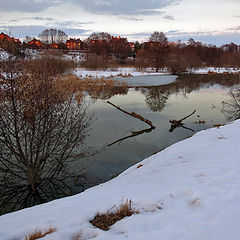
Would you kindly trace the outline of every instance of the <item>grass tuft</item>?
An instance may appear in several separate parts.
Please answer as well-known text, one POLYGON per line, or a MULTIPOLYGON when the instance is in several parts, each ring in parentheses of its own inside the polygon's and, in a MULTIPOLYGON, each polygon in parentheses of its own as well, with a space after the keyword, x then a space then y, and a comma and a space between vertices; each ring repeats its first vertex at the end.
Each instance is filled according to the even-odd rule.
POLYGON ((49 227, 46 231, 42 232, 41 230, 35 230, 35 231, 31 233, 26 236, 25 235, 25 240, 34 240, 45 237, 47 235, 57 231, 57 229, 55 228, 49 227))
POLYGON ((96 227, 106 231, 109 230, 110 226, 111 226, 117 222, 125 217, 133 215, 134 213, 138 213, 139 212, 132 208, 132 201, 127 199, 125 203, 123 204, 118 208, 115 206, 111 209, 106 212, 108 213, 102 214, 98 213, 94 218, 95 219, 90 220, 90 223, 96 227), (114 211, 110 211, 114 208, 117 209, 114 211))

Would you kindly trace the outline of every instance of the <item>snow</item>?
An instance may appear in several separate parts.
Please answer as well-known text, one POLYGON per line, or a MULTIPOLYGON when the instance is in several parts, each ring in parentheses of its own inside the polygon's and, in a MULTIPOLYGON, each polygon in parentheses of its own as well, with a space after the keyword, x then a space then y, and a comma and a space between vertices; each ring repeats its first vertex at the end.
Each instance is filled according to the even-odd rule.
POLYGON ((8 59, 10 55, 10 54, 5 51, 4 50, 0 48, 0 61, 3 61, 8 59))
POLYGON ((87 54, 76 51, 71 51, 73 52, 68 52, 68 53, 63 55, 63 58, 67 60, 72 60, 78 63, 79 62, 85 61, 86 59, 86 55, 87 54))
POLYGON ((152 75, 162 75, 167 74, 164 72, 158 73, 150 71, 151 70, 141 71, 137 71, 136 68, 118 68, 114 69, 98 70, 88 70, 84 68, 77 68, 74 70, 74 74, 79 77, 98 77, 96 78, 105 77, 115 77, 120 75, 123 77, 141 76, 152 75))
POLYGON ((100 71, 100 70, 95 71, 87 70, 83 68, 78 68, 73 71, 75 75, 81 78, 89 77, 94 78, 99 78, 103 77, 108 78, 113 78, 121 82, 125 82, 127 83, 129 87, 151 86, 158 86, 172 83, 172 82, 176 81, 177 77, 176 75, 170 75, 165 72, 158 73, 154 72, 153 72, 149 69, 145 71, 138 71, 134 68, 127 68, 109 69, 100 71), (147 78, 145 77, 148 76, 147 78))
POLYGON ((149 75, 146 79, 146 76, 127 77, 116 77, 117 80, 121 82, 122 81, 127 83, 129 87, 140 87, 157 86, 169 84, 176 81, 177 77, 176 75, 167 75, 163 74, 165 75, 149 75))
POLYGON ((201 68, 188 70, 189 73, 200 74, 218 73, 220 74, 229 73, 240 73, 240 69, 236 68, 226 68, 222 67, 218 68, 214 67, 204 67, 206 68, 201 68))
MULTIPOLYGON (((119 68, 115 69, 97 70, 89 70, 82 68, 78 68, 74 70, 74 74, 80 77, 97 77, 95 78, 104 77, 115 77, 120 75, 122 77, 127 77, 146 76, 150 76, 154 75, 155 76, 163 75, 167 75, 171 74, 165 69, 164 71, 157 72, 153 69, 149 68, 144 71, 139 71, 135 68, 119 68)), ((192 69, 188 69, 188 73, 201 74, 217 73, 221 74, 230 73, 240 73, 240 69, 236 68, 228 68, 220 67, 222 68, 210 67, 206 67, 204 68, 192 69)))
POLYGON ((58 228, 56 232, 46 236, 41 239, 56 240, 70 240, 78 233, 82 233, 81 239, 112 240, 121 240, 125 239, 136 240, 156 239, 173 240, 223 240, 227 239, 238 240, 240 233, 240 190, 240 166, 239 162, 240 150, 239 146, 240 126, 240 119, 228 125, 199 132, 192 137, 173 145, 141 162, 143 166, 137 169, 139 163, 133 166, 111 181, 91 188, 80 194, 1 216, 0 217, 0 240, 24 239, 25 234, 32 232, 37 229, 43 230, 51 227, 58 228), (134 208, 139 210, 139 213, 123 219, 112 226, 109 231, 103 231, 92 226, 89 222, 97 212, 105 212, 113 207, 121 204, 127 199, 132 199, 134 208))

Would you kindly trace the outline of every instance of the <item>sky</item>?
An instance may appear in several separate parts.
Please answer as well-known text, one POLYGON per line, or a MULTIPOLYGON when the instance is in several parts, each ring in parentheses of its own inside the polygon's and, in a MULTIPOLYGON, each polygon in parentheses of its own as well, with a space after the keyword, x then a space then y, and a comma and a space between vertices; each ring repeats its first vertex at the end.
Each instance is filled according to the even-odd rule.
POLYGON ((197 41, 201 41, 208 44, 214 44, 219 46, 223 44, 233 42, 240 45, 240 0, 0 0, 0 32, 11 33, 12 36, 22 39, 26 36, 37 37, 45 28, 52 28, 61 29, 71 37, 79 37, 83 39, 87 38, 92 32, 107 32, 114 36, 118 36, 127 37, 129 41, 147 41, 150 35, 155 31, 161 31, 165 33, 170 41, 176 41, 178 40, 187 41, 190 37, 197 41))

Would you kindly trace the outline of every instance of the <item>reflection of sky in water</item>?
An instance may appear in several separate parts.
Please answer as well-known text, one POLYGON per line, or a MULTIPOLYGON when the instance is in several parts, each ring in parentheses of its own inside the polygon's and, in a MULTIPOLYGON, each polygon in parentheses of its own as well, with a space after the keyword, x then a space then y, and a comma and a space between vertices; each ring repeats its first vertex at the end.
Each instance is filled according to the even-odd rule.
POLYGON ((197 111, 194 115, 184 121, 186 127, 193 128, 196 132, 208 128, 212 127, 213 124, 226 123, 226 117, 221 113, 222 101, 229 98, 227 93, 230 88, 215 84, 212 86, 205 86, 186 94, 182 91, 176 93, 170 89, 168 94, 159 87, 143 89, 139 88, 136 90, 130 89, 127 95, 114 96, 108 100, 117 105, 125 110, 131 112, 133 111, 152 121, 153 125, 157 127, 152 131, 117 143, 109 147, 105 146, 121 138, 131 135, 131 131, 139 131, 148 128, 148 125, 117 110, 103 100, 98 100, 91 106, 91 110, 95 112, 95 120, 92 127, 92 133, 87 141, 89 145, 93 146, 95 150, 103 150, 90 160, 96 162, 89 168, 89 175, 97 177, 103 180, 109 179, 110 175, 121 172, 133 164, 153 154, 178 141, 185 139, 193 134, 191 131, 181 128, 175 129, 173 133, 168 132, 170 127, 169 119, 180 119, 196 109, 197 111), (205 120, 206 124, 199 124, 193 123, 200 120, 205 120), (150 110, 155 108, 155 111, 150 110))

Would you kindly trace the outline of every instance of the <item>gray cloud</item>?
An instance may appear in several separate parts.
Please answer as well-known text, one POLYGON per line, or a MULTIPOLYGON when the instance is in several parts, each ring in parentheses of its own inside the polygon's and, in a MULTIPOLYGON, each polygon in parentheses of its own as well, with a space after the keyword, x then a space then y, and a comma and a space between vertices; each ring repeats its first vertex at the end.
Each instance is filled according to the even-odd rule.
POLYGON ((175 30, 171 30, 167 32, 167 34, 171 34, 178 33, 184 30, 182 29, 173 29, 175 30))
POLYGON ((4 0, 0 0, 1 10, 4 11, 11 11, 30 12, 37 12, 42 11, 45 9, 58 3, 60 1, 52 0, 40 0, 13 0, 9 1, 4 0))
MULTIPOLYGON (((23 25, 21 26, 14 26, 11 30, 11 35, 16 38, 24 38, 27 36, 36 37, 44 30, 48 28, 51 28, 52 26, 33 25, 23 25)), ((89 30, 82 29, 78 28, 70 28, 64 27, 60 29, 63 31, 68 35, 73 37, 79 35, 83 35, 89 31, 89 30)), ((3 25, 1 26, 0 27, 0 32, 4 31, 2 32, 8 33, 9 30, 7 26, 3 25)), ((55 28, 57 28, 56 26, 55 28)))
POLYGON ((93 24, 96 22, 90 21, 85 22, 77 21, 56 21, 52 24, 56 27, 62 28, 66 27, 64 28, 71 28, 78 27, 88 24, 93 24))
MULTIPOLYGON (((176 29, 178 30, 173 30, 166 33, 166 37, 167 36, 169 41, 176 41, 180 40, 184 42, 189 40, 189 38, 192 38, 197 41, 200 41, 207 44, 211 44, 215 45, 220 46, 227 43, 233 42, 237 44, 240 44, 240 40, 239 35, 238 33, 231 33, 227 32, 223 33, 219 33, 216 31, 208 31, 188 32, 182 30, 184 29, 176 29)), ((153 33, 151 32, 137 32, 139 33, 127 34, 126 36, 131 38, 132 39, 144 39, 147 41, 148 37, 153 33)))
POLYGON ((220 33, 216 31, 208 31, 188 32, 180 32, 182 31, 178 32, 172 33, 167 34, 168 39, 171 41, 176 41, 180 39, 182 41, 187 41, 190 39, 188 38, 193 38, 194 40, 204 42, 202 43, 213 44, 219 46, 220 46, 227 43, 233 42, 237 44, 240 44, 239 34, 237 33, 232 33, 226 32, 220 33))
POLYGON ((51 21, 56 20, 54 18, 46 17, 39 17, 35 16, 37 17, 31 17, 23 18, 13 19, 9 21, 12 22, 18 22, 24 20, 30 20, 45 21, 51 21))
POLYGON ((8 1, 4 0, 0 0, 1 10, 10 11, 33 12, 39 12, 44 10, 52 6, 57 6, 64 3, 73 4, 78 5, 82 7, 87 11, 92 13, 101 14, 127 15, 150 15, 162 13, 156 10, 162 9, 167 6, 181 2, 183 0, 147 0, 149 1, 143 0, 71 0, 67 1, 61 0, 14 0, 8 1))
POLYGON ((142 21, 145 19, 141 18, 129 17, 122 17, 120 18, 128 21, 142 21))
POLYGON ((174 20, 176 19, 172 16, 170 15, 167 15, 163 16, 164 19, 169 20, 174 20))
POLYGON ((239 26, 230 28, 225 29, 227 30, 234 31, 239 31, 240 29, 240 24, 239 26))
POLYGON ((90 0, 72 0, 74 3, 81 6, 86 10, 93 13, 101 14, 106 13, 104 14, 125 15, 146 15, 159 14, 159 12, 155 9, 160 9, 173 4, 179 3, 182 0, 147 0, 149 1, 143 0, 90 0))

